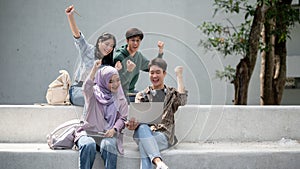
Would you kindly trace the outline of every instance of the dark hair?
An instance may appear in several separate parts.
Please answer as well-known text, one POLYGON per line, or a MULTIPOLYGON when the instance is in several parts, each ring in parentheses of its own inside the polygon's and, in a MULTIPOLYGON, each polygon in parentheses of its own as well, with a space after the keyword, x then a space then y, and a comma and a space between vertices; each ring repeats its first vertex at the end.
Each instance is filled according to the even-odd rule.
POLYGON ((167 69, 167 65, 166 61, 161 58, 155 58, 151 60, 148 65, 148 69, 150 70, 150 67, 154 65, 155 65, 163 69, 164 73, 167 69))
POLYGON ((95 54, 95 59, 101 59, 102 57, 102 65, 109 65, 114 67, 113 57, 114 49, 116 45, 116 40, 115 36, 109 33, 103 33, 102 35, 98 37, 95 47, 96 47, 95 54), (109 39, 113 39, 114 43, 113 49, 112 52, 107 55, 108 56, 103 57, 99 49, 99 42, 103 42, 109 39))
POLYGON ((125 36, 127 40, 134 37, 140 37, 141 41, 142 40, 144 36, 142 31, 136 28, 130 28, 129 31, 128 29, 125 35, 125 36))

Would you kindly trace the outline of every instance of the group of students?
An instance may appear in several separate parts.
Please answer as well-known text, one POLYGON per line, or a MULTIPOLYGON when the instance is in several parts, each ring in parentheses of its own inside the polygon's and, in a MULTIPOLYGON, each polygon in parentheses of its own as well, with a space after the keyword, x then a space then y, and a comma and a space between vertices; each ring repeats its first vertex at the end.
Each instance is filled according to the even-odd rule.
POLYGON ((77 26, 74 17, 74 6, 72 5, 65 10, 74 39, 81 56, 81 60, 80 65, 75 73, 75 81, 70 90, 70 100, 72 104, 85 107, 84 119, 92 126, 88 131, 97 132, 105 132, 103 137, 97 144, 94 138, 90 136, 84 130, 76 132, 76 144, 79 149, 79 169, 91 169, 93 165, 98 146, 106 169, 115 169, 117 166, 117 159, 118 153, 124 154, 123 141, 123 134, 122 130, 126 128, 134 131, 133 138, 138 146, 141 158, 140 168, 145 169, 152 169, 155 165, 157 169, 167 169, 168 167, 162 160, 160 151, 168 148, 176 143, 175 131, 175 122, 174 115, 179 106, 186 104, 187 98, 187 92, 184 87, 182 74, 183 70, 182 66, 176 67, 175 71, 177 80, 177 89, 165 85, 164 80, 167 68, 167 63, 162 59, 164 43, 160 41, 158 43, 159 53, 157 57, 150 61, 138 51, 139 46, 143 38, 143 32, 136 28, 129 29, 126 33, 127 44, 116 50, 116 56, 113 57, 114 50, 116 45, 116 38, 111 34, 105 33, 98 37, 95 47, 85 40, 84 36, 77 26), (164 106, 160 123, 156 124, 146 124, 140 123, 133 118, 127 120, 129 101, 144 102, 145 94, 148 102, 155 101, 164 102, 164 106), (149 77, 152 84, 142 91, 138 93, 135 89, 135 85, 138 80, 140 70, 149 72, 149 77))

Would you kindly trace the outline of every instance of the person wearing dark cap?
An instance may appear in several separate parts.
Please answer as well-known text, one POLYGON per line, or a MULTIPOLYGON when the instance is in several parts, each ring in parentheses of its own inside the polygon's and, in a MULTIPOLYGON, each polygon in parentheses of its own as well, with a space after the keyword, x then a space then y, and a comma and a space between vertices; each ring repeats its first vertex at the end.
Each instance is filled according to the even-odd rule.
MULTIPOLYGON (((125 37, 126 35, 127 44, 123 46, 122 46, 117 50, 114 58, 115 68, 119 71, 122 87, 124 91, 125 96, 127 96, 128 101, 134 102, 135 97, 135 93, 137 93, 135 86, 138 80, 139 76, 139 72, 140 70, 148 72, 148 68, 149 60, 139 51, 138 51, 140 44, 144 37, 144 35, 142 31, 136 28, 131 28, 126 32, 125 37)), ((163 54, 164 42, 160 41, 159 40, 157 44, 159 49, 158 58, 162 58, 163 54)))

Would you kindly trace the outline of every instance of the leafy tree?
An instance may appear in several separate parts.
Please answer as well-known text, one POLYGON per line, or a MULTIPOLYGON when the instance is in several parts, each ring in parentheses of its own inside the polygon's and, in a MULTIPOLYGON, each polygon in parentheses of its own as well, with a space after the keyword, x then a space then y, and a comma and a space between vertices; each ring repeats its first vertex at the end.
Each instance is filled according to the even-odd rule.
POLYGON ((219 12, 223 12, 228 15, 231 14, 243 16, 243 22, 237 24, 233 24, 230 19, 226 19, 226 25, 218 23, 208 22, 204 22, 198 28, 209 37, 205 40, 200 40, 200 45, 207 49, 214 49, 218 51, 225 57, 229 55, 236 55, 241 57, 241 58, 235 69, 229 65, 225 67, 223 71, 218 70, 216 74, 220 79, 224 78, 233 83, 235 91, 234 104, 239 105, 247 105, 247 100, 249 83, 257 60, 258 52, 261 52, 262 61, 261 64, 261 105, 272 104, 280 104, 284 87, 286 76, 286 39, 289 38, 289 29, 295 22, 299 22, 299 15, 298 11, 292 8, 291 4, 292 0, 258 0, 254 4, 246 0, 215 0, 214 4, 215 8, 214 16, 219 12))

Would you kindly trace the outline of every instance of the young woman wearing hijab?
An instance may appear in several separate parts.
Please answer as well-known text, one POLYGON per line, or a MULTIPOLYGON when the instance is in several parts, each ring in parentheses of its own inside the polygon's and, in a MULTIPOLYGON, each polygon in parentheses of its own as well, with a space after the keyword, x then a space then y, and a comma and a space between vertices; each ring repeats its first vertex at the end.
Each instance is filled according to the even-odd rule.
POLYGON ((101 138, 100 145, 100 153, 106 169, 116 169, 118 153, 122 154, 124 153, 123 144, 123 137, 122 130, 124 129, 127 118, 128 110, 128 105, 121 86, 120 85, 120 79, 117 70, 110 66, 104 66, 100 68, 101 64, 101 60, 96 60, 89 76, 83 85, 83 93, 85 100, 86 113, 84 119, 88 122, 90 127, 86 131, 84 130, 76 133, 76 144, 79 149, 79 169, 91 169, 93 165, 96 153, 96 144, 95 139, 87 134, 90 132, 104 132, 103 138, 101 138))
POLYGON ((92 67, 95 60, 102 59, 102 65, 107 65, 114 66, 113 57, 113 51, 116 45, 116 38, 112 34, 108 33, 104 33, 98 37, 96 44, 92 45, 87 42, 83 34, 79 29, 75 21, 74 14, 75 9, 73 5, 71 5, 64 10, 68 18, 68 20, 74 39, 76 48, 79 50, 80 56, 80 61, 78 66, 75 71, 74 78, 75 82, 73 84, 70 89, 70 102, 74 105, 80 106, 84 106, 84 98, 82 94, 82 85, 84 81, 88 75, 92 67))

